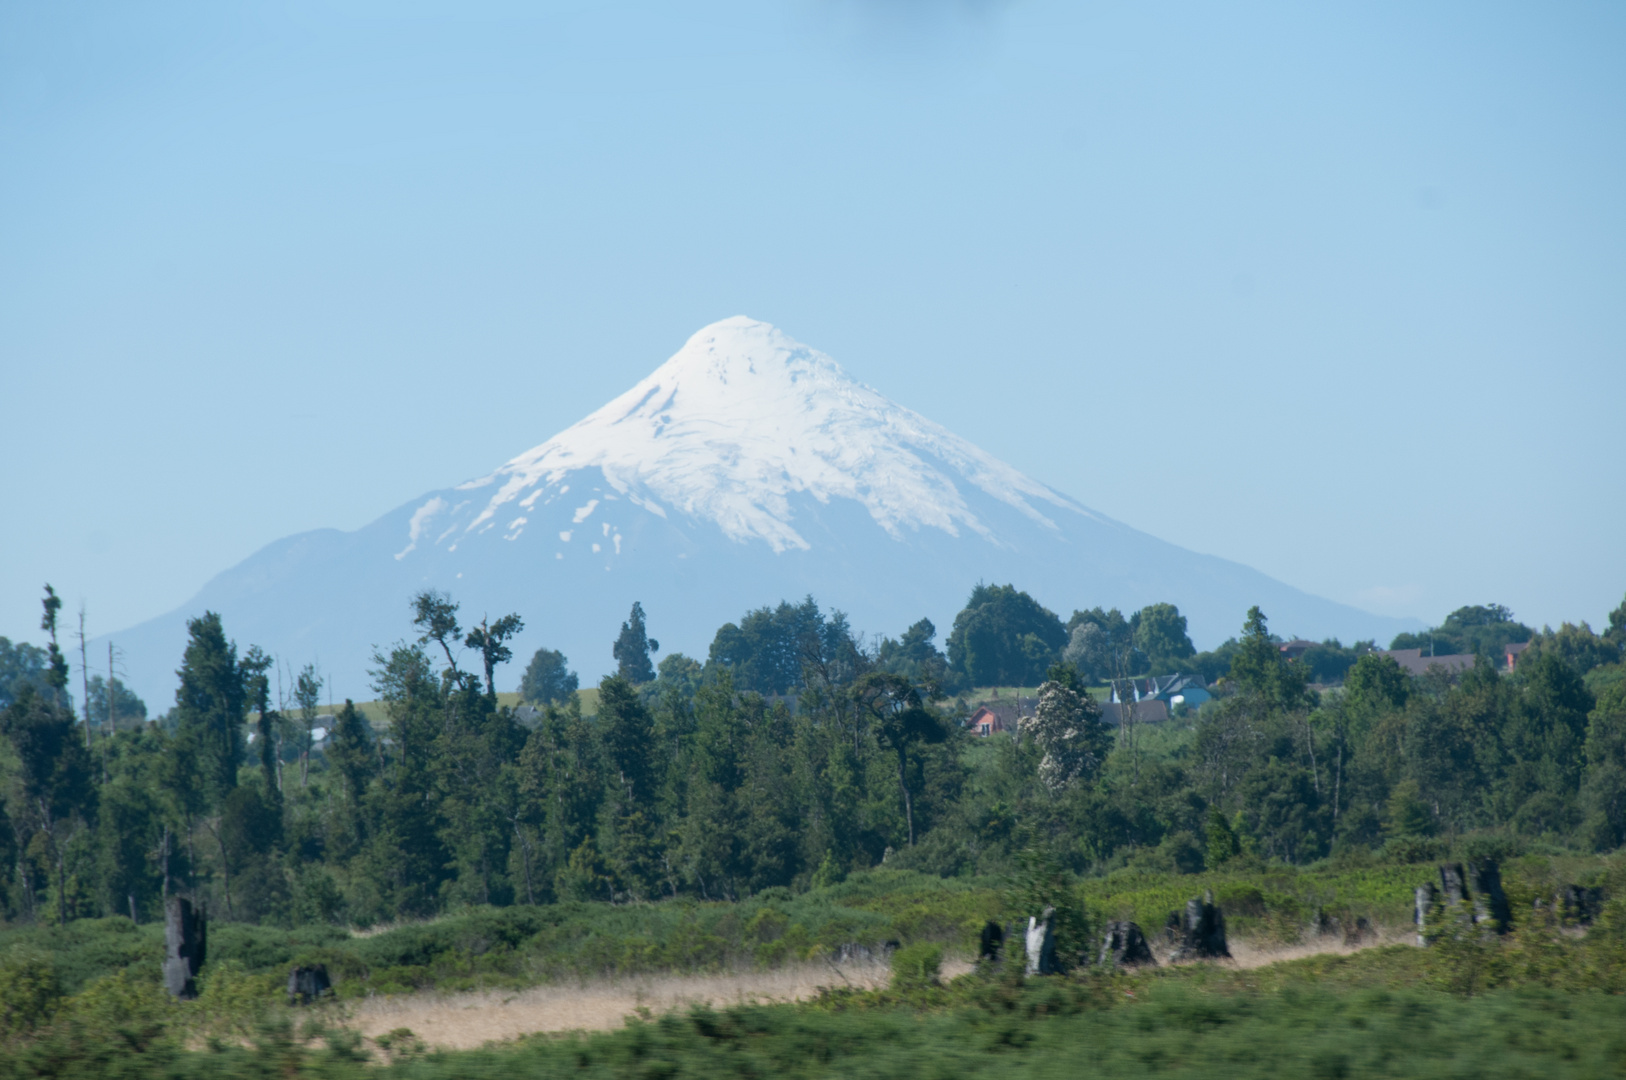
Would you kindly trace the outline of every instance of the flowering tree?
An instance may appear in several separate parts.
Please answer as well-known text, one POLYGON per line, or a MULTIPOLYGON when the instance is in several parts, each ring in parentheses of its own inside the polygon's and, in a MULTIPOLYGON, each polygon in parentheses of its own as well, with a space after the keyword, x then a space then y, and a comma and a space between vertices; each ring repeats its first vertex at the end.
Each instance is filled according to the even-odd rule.
POLYGON ((1110 746, 1111 736, 1102 723, 1100 706, 1085 695, 1052 679, 1039 688, 1039 700, 1033 716, 1020 720, 1020 733, 1033 739, 1044 755, 1038 768, 1040 780, 1052 794, 1059 794, 1098 770, 1110 746))

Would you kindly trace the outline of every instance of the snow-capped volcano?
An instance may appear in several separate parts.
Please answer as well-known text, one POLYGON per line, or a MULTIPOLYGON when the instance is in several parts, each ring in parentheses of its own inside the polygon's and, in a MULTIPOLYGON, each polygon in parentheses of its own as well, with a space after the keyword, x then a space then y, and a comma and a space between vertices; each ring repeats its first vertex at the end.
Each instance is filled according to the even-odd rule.
POLYGON ((516 611, 528 624, 515 656, 543 646, 562 649, 587 681, 612 669, 610 645, 633 600, 641 601, 658 638, 703 661, 715 629, 754 608, 811 594, 863 632, 894 635, 925 615, 945 633, 975 582, 1014 583, 1060 614, 1098 605, 1131 610, 1161 600, 1179 605, 1200 648, 1236 632, 1249 605, 1261 604, 1277 630, 1306 636, 1387 637, 1407 625, 1307 595, 1244 566, 1181 549, 1094 513, 848 376, 835 361, 762 322, 737 316, 706 326, 647 378, 585 419, 480 478, 423 496, 351 534, 326 529, 280 540, 216 578, 183 608, 112 637, 124 651, 133 686, 157 706, 166 707, 184 644, 186 618, 215 609, 240 645, 257 644, 295 664, 320 661, 339 696, 370 697, 367 672, 374 648, 411 637, 408 598, 423 587, 449 591, 474 619, 516 611))
POLYGON ((464 535, 500 528, 509 539, 523 534, 536 508, 566 496, 570 473, 596 467, 613 490, 648 511, 665 517, 666 507, 714 524, 732 541, 765 541, 775 552, 811 546, 795 525, 791 496, 807 494, 825 505, 838 498, 857 501, 886 533, 900 539, 907 531, 933 527, 956 537, 962 529, 998 541, 960 493, 967 485, 1054 529, 1045 509, 1083 509, 954 434, 850 378, 836 362, 765 323, 738 316, 705 327, 645 380, 572 427, 459 490, 471 493, 466 503, 429 502, 414 519, 411 545, 465 509, 478 512, 438 534, 453 545, 464 535))

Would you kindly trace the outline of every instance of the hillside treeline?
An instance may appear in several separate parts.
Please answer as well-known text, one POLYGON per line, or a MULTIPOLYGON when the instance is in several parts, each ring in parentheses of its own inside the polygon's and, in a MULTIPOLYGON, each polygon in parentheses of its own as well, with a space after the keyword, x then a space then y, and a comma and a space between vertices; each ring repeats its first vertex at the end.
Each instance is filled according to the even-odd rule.
MULTIPOLYGON (((1173 606, 1076 614, 1069 626, 1013 587, 979 587, 940 651, 925 620, 898 638, 867 642, 811 600, 758 610, 720 629, 705 663, 657 652, 636 606, 614 647, 620 673, 601 681, 590 716, 559 654, 539 653, 525 676, 538 709, 501 706, 495 688, 518 617, 464 627, 450 598, 426 593, 414 599, 414 638, 376 656, 377 722, 347 701, 315 744, 315 674, 301 672, 297 713, 273 707, 273 662, 257 647, 240 653, 216 614, 192 620, 174 708, 153 722, 118 710, 116 685, 102 689, 113 725, 87 724, 74 708, 48 596, 49 644, 0 689, 0 900, 7 920, 64 921, 108 913, 155 920, 167 892, 201 897, 217 919, 282 923, 375 923, 473 905, 541 904, 556 900, 735 899, 773 887, 808 888, 881 863, 946 875, 1003 872, 1035 848, 1079 871, 1132 864, 1177 872, 1382 851, 1418 854, 1469 832, 1576 849, 1612 849, 1626 842, 1626 603, 1602 636, 1583 625, 1535 634, 1514 672, 1486 654, 1470 671, 1409 676, 1390 657, 1327 642, 1326 653, 1347 658, 1339 688, 1323 689, 1310 653, 1290 661, 1257 608, 1224 650, 1196 655, 1173 606), (1189 669, 1224 660, 1215 700, 1166 724, 1106 725, 1091 683, 1174 663, 1189 669), (977 740, 963 725, 967 686, 1044 682, 1016 733, 977 740)), ((1512 621, 1502 608, 1456 612, 1457 624, 1512 621)))

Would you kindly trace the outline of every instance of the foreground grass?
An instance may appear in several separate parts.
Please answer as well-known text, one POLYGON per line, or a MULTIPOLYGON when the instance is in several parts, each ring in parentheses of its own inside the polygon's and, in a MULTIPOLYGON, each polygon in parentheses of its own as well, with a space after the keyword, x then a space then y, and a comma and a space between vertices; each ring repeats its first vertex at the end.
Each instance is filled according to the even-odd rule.
MULTIPOLYGON (((981 971, 941 987, 922 980, 881 992, 833 991, 802 1005, 704 1009, 653 1018, 601 1035, 538 1036, 480 1050, 433 1052, 405 1030, 366 1040, 345 1025, 346 1002, 377 994, 514 988, 605 976, 775 967, 828 954, 843 944, 900 941, 916 956, 935 945, 966 954, 985 919, 1009 917, 997 884, 880 869, 807 894, 771 889, 741 904, 570 904, 471 911, 361 936, 337 927, 214 926, 199 1001, 173 1003, 157 985, 162 929, 112 919, 0 930, 0 1076, 171 1077, 212 1076, 941 1076, 1211 1075, 1240 1076, 1626 1076, 1626 914, 1620 859, 1556 855, 1510 860, 1504 873, 1519 926, 1502 940, 1470 933, 1426 949, 1398 945, 1250 968, 1198 965, 1116 974, 1085 969, 1071 976, 1024 981, 1014 971, 981 971), (1533 907, 1558 881, 1602 881, 1615 899, 1590 931, 1558 925, 1533 907), (323 1009, 289 1010, 278 1001, 289 964, 315 961, 339 978, 339 1001, 323 1009)), ((1206 888, 1217 893, 1234 931, 1282 942, 1313 935, 1316 916, 1403 918, 1413 885, 1434 875, 1433 865, 1321 865, 1187 876, 1127 870, 1078 882, 1076 895, 1093 922, 1128 915, 1155 930, 1163 914, 1206 888)))

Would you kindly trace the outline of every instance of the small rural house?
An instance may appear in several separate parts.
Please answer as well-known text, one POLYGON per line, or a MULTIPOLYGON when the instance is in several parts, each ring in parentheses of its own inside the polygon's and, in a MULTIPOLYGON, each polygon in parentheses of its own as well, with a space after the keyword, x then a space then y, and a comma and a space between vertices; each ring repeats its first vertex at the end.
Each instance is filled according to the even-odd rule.
POLYGON ((984 704, 974 711, 967 723, 972 733, 980 737, 987 737, 995 733, 1012 730, 1014 724, 1008 724, 998 711, 984 704))

